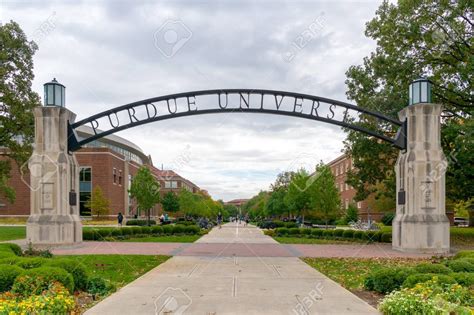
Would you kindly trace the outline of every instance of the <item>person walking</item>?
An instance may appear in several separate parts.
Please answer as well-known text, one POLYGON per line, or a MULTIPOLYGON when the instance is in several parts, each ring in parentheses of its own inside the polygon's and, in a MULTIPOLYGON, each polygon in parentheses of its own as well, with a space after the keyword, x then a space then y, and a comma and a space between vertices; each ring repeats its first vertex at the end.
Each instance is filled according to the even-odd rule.
POLYGON ((119 226, 122 227, 123 217, 122 213, 120 212, 119 212, 117 217, 118 223, 119 226))
POLYGON ((219 228, 220 230, 221 228, 222 220, 222 216, 221 212, 219 212, 217 217, 217 221, 219 228))

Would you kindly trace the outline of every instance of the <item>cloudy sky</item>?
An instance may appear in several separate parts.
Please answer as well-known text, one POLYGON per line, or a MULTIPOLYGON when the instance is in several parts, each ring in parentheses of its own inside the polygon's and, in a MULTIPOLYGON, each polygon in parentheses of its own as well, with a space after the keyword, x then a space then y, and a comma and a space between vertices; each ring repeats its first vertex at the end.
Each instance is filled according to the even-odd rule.
MULTIPOLYGON (((364 36, 365 23, 372 18, 381 1, 359 1, 337 0, 329 1, 208 1, 65 1, 61 2, 0 0, 0 18, 2 23, 12 20, 18 22, 28 36, 39 44, 39 49, 34 58, 35 74, 34 89, 42 96, 42 84, 55 77, 67 87, 67 106, 81 119, 98 112, 135 101, 167 94, 206 89, 233 88, 258 88, 306 93, 346 101, 345 72, 350 65, 357 64, 374 49, 375 43, 364 36)), ((145 125, 117 133, 138 145, 153 158, 155 166, 173 169, 209 192, 215 199, 247 198, 268 187, 279 172, 303 167, 312 168, 320 160, 328 162, 340 155, 345 135, 339 128, 324 123, 283 116, 248 114, 216 114, 173 119, 145 125)))

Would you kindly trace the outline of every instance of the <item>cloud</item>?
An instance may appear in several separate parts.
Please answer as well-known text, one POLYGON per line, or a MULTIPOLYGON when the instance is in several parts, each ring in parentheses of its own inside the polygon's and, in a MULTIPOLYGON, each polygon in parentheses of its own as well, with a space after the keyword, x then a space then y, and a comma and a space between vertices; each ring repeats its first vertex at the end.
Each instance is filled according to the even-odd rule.
MULTIPOLYGON (((97 1, 67 2, 42 1, 40 6, 37 2, 8 2, 4 4, 1 21, 16 20, 29 36, 39 40, 39 50, 34 59, 35 71, 34 89, 42 95, 42 84, 55 77, 67 87, 67 107, 77 113, 79 120, 95 113, 134 101, 167 94, 196 90, 222 88, 257 88, 301 92, 345 101, 345 72, 350 65, 359 63, 374 47, 374 43, 364 37, 364 25, 373 15, 379 3, 372 1, 341 1, 328 2, 278 1, 201 2, 97 1), (162 26, 172 22, 182 26, 177 35, 190 37, 171 58, 164 56, 156 40, 162 26), (304 34, 312 36, 301 48, 296 48, 304 34), (291 61, 285 60, 285 53, 294 51, 291 61)), ((146 153, 151 154, 156 166, 174 167, 177 172, 210 192, 214 198, 228 199, 250 197, 262 189, 267 189, 279 172, 303 164, 311 166, 311 162, 330 161, 339 155, 345 135, 338 127, 312 121, 279 116, 242 114, 218 114, 174 119, 146 125, 117 133, 141 147, 146 153), (189 154, 189 161, 177 163, 183 154, 189 154)))

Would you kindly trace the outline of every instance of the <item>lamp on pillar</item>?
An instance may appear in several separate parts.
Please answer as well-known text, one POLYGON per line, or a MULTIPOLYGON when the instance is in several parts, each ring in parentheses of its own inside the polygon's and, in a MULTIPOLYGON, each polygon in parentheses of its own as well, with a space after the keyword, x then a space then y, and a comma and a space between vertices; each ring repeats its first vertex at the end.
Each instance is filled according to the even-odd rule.
POLYGON ((44 106, 54 106, 65 107, 65 86, 60 83, 55 79, 57 78, 52 78, 54 79, 50 82, 44 84, 44 106))
POLYGON ((409 105, 411 105, 421 103, 431 103, 432 99, 431 94, 431 88, 432 84, 428 79, 424 78, 419 78, 411 83, 409 87, 409 105))

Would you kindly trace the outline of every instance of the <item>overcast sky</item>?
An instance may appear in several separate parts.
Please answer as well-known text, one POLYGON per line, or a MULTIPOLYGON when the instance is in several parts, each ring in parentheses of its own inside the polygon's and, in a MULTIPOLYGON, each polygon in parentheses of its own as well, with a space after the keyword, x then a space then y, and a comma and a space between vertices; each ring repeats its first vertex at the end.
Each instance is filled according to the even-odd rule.
MULTIPOLYGON (((375 48, 375 43, 364 36, 365 23, 372 18, 381 1, 261 1, 257 3, 246 1, 184 1, 180 2, 130 1, 68 1, 62 2, 0 0, 0 18, 2 23, 12 20, 18 22, 28 36, 39 44, 39 49, 34 58, 35 72, 34 89, 42 96, 42 85, 54 77, 67 87, 67 106, 81 119, 98 112, 131 102, 167 94, 207 89, 232 88, 257 88, 299 92, 346 101, 345 73, 350 65, 357 64, 375 48)), ((252 114, 216 114, 174 119, 140 126, 117 134, 135 143, 152 156, 155 166, 172 169, 208 191, 216 199, 248 198, 269 186, 280 172, 301 167, 312 168, 319 161, 329 162, 341 154, 345 134, 337 127, 318 122, 283 116, 252 114)))

